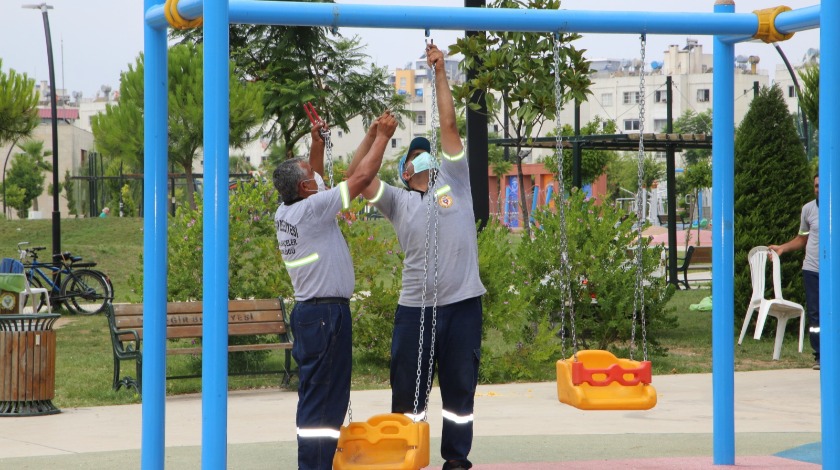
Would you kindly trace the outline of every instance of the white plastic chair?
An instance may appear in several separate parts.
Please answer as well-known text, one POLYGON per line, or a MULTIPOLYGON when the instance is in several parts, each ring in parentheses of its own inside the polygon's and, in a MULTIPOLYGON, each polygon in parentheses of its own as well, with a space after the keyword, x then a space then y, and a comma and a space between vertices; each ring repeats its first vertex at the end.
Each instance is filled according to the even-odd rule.
POLYGON ((49 290, 45 288, 31 287, 29 280, 24 273, 24 267, 21 262, 10 258, 4 258, 0 267, 0 272, 14 274, 18 274, 24 278, 24 290, 19 293, 19 304, 21 307, 20 313, 25 313, 22 306, 25 305, 27 296, 32 297, 32 313, 36 313, 37 303, 39 300, 39 295, 43 295, 46 301, 47 309, 46 313, 51 313, 51 305, 49 295, 49 290))
POLYGON ((800 320, 799 347, 799 353, 803 351, 805 316, 805 310, 800 304, 783 299, 781 285, 781 273, 779 257, 765 246, 758 246, 751 250, 748 257, 750 266, 753 291, 742 328, 739 343, 741 345, 754 310, 758 309, 758 315, 754 339, 760 339, 767 317, 772 316, 777 319, 777 328, 773 357, 774 361, 779 359, 786 326, 788 320, 799 316, 800 320), (766 263, 768 255, 772 261, 774 299, 764 299, 766 263))

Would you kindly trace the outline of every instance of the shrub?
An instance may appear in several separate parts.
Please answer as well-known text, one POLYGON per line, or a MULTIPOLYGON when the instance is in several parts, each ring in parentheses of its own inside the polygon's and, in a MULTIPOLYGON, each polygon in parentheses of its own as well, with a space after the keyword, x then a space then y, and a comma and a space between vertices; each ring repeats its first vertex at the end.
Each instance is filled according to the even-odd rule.
MULTIPOLYGON (((623 213, 608 205, 598 205, 585 199, 581 192, 575 191, 566 202, 566 231, 568 238, 568 261, 571 265, 570 289, 575 308, 575 331, 579 349, 607 349, 627 357, 633 328, 635 279, 636 275, 634 259, 629 251, 635 244, 634 217, 622 219, 623 213)), ((562 280, 560 265, 560 217, 554 210, 542 210, 535 215, 539 228, 532 239, 523 240, 517 251, 517 266, 507 278, 518 282, 510 288, 522 310, 513 327, 519 327, 520 338, 513 349, 502 356, 495 378, 506 380, 544 380, 553 374, 552 362, 572 353, 560 342, 562 332, 570 340, 572 323, 567 319, 563 322, 559 290, 562 280)), ((648 350, 650 354, 665 354, 664 350, 656 340, 656 332, 676 325, 676 319, 665 312, 664 305, 673 293, 663 278, 652 275, 661 263, 661 247, 650 247, 646 239, 643 252, 643 271, 648 350)), ((640 326, 636 336, 637 347, 642 345, 640 326)), ((640 359, 641 351, 633 357, 640 359)))

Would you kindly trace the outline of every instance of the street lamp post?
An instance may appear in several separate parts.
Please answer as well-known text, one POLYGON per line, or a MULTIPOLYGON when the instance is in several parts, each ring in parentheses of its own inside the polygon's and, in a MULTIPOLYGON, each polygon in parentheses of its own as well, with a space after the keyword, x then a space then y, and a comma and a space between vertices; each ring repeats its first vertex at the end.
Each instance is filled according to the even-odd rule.
POLYGON ((61 253, 59 197, 58 154, 57 104, 57 89, 55 85, 55 76, 52 46, 48 15, 48 10, 54 8, 46 3, 37 4, 23 5, 22 8, 40 10, 42 14, 45 32, 47 50, 50 88, 52 134, 53 180, 53 201, 52 224, 52 249, 54 254, 61 253))

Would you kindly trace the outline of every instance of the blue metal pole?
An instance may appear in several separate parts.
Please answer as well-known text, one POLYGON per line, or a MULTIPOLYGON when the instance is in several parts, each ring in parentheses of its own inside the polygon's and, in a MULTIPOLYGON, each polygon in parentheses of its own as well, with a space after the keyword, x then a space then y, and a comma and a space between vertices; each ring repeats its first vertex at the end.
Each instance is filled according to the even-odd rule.
MULTIPOLYGON (((232 0, 230 4, 230 22, 237 24, 265 24, 298 26, 351 27, 402 29, 475 30, 541 32, 552 31, 590 33, 637 34, 641 28, 648 34, 751 35, 757 31, 758 23, 756 15, 749 13, 727 15, 724 19, 711 13, 627 12, 557 10, 542 10, 405 6, 384 8, 378 5, 343 5, 330 3, 270 2, 250 0, 232 0)), ((180 0, 177 11, 187 18, 200 16, 201 0, 180 0)), ((162 7, 146 10, 146 21, 154 24, 165 23, 162 7)))
MULTIPOLYGON (((713 46, 713 108, 715 113, 712 132, 714 136, 712 178, 712 259, 714 276, 712 281, 713 299, 712 340, 713 362, 713 461, 715 465, 733 465, 735 452, 734 419, 734 286, 734 232, 733 228, 734 214, 734 67, 735 61, 734 46, 715 35, 713 46)), ((717 0, 713 10, 720 17, 735 13, 734 0, 717 0)))
MULTIPOLYGON (((775 22, 776 29, 782 33, 789 33, 818 28, 820 24, 820 5, 802 8, 781 13, 776 17, 775 22)), ((832 24, 825 21, 823 24, 832 24)))
POLYGON ((203 270, 204 288, 203 296, 204 308, 203 334, 204 342, 202 370, 202 469, 225 469, 227 460, 227 369, 228 321, 227 316, 228 296, 229 212, 228 208, 229 148, 229 25, 227 0, 205 0, 204 15, 204 177, 204 266, 203 270))
MULTIPOLYGON (((155 29, 146 23, 144 30, 144 95, 144 206, 143 309, 144 334, 142 376, 142 411, 141 468, 146 469, 164 469, 165 423, 165 403, 167 256, 167 209, 168 106, 167 53, 167 29, 155 29)), ((145 0, 145 8, 150 8, 162 0, 145 0)))
POLYGON ((822 463, 824 469, 836 469, 840 468, 840 386, 840 320, 833 311, 840 299, 834 278, 840 275, 840 187, 840 118, 836 104, 840 98, 840 50, 840 29, 837 25, 837 20, 840 16, 840 0, 823 0, 821 22, 824 26, 820 32, 821 61, 820 66, 820 131, 819 136, 820 162, 820 208, 819 221, 821 229, 820 246, 820 343, 822 419, 822 463))

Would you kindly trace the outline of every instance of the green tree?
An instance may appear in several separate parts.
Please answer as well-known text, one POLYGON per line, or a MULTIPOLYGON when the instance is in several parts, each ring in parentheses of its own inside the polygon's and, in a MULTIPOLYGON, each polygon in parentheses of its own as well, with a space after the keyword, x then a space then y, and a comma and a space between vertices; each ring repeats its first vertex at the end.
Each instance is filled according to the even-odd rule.
MULTIPOLYGON (((203 142, 203 47, 190 44, 183 44, 170 47, 168 59, 169 147, 169 160, 182 169, 186 176, 187 198, 191 207, 195 209, 193 162, 203 142)), ((98 148, 104 154, 120 159, 130 168, 141 168, 143 155, 143 78, 144 62, 141 54, 134 65, 121 75, 121 98, 119 104, 108 107, 106 112, 93 118, 92 125, 98 148)), ((262 85, 243 80, 235 75, 231 63, 230 86, 230 114, 229 127, 231 147, 240 147, 254 138, 250 131, 261 122, 263 110, 261 105, 262 85)))
POLYGON ((46 161, 46 157, 52 154, 43 150, 43 141, 27 141, 17 146, 24 152, 16 154, 13 158, 6 176, 6 184, 20 188, 24 191, 24 197, 15 205, 8 204, 16 209, 20 218, 27 218, 30 206, 37 211, 37 198, 44 192, 44 172, 51 170, 51 165, 46 161))
POLYGON ((35 89, 35 79, 28 78, 26 74, 20 75, 14 69, 10 69, 8 75, 2 71, 2 59, 0 59, 0 146, 9 141, 16 141, 29 135, 39 122, 37 107, 39 94, 35 89))
POLYGON ((819 88, 820 68, 819 64, 809 64, 799 69, 799 76, 802 81, 803 87, 799 100, 799 105, 809 121, 817 131, 819 128, 819 88))
MULTIPOLYGON (((689 109, 674 122, 673 127, 675 133, 682 134, 702 134, 711 135, 712 129, 712 111, 711 109, 698 113, 689 109)), ((690 149, 685 151, 683 157, 688 166, 702 160, 711 158, 711 149, 690 149)))
MULTIPOLYGON (((585 101, 591 84, 589 65, 583 55, 584 51, 575 48, 570 44, 582 36, 575 34, 561 34, 555 39, 559 44, 558 50, 559 70, 555 70, 554 39, 550 33, 488 32, 484 34, 461 38, 450 49, 451 53, 462 53, 465 58, 461 65, 466 69, 473 69, 476 74, 474 78, 453 90, 456 102, 468 103, 475 92, 483 93, 488 115, 503 126, 500 110, 504 108, 508 109, 510 118, 509 133, 516 142, 515 154, 520 184, 520 203, 523 220, 529 220, 528 205, 522 169, 523 149, 532 138, 537 136, 547 121, 552 121, 563 104, 575 99, 585 101), (561 96, 555 97, 555 74, 560 74, 561 96)), ((496 0, 487 7, 520 9, 524 8, 546 10, 559 9, 561 0, 496 0)), ((479 103, 469 103, 470 107, 476 110, 480 109, 479 103)), ((526 230, 530 236, 530 226, 526 223, 526 230)))
MULTIPOLYGON (((298 142, 310 133, 311 125, 302 105, 310 101, 315 105, 320 116, 330 124, 331 128, 349 132, 349 121, 360 115, 366 123, 376 118, 387 108, 407 117, 405 109, 408 97, 396 94, 393 86, 389 84, 387 68, 371 65, 358 36, 346 38, 328 28, 255 25, 232 25, 229 30, 231 57, 239 73, 251 80, 266 84, 263 99, 267 127, 265 134, 286 151, 287 158, 291 158, 298 142)), ((203 30, 196 29, 175 33, 182 41, 199 43, 203 41, 203 30)))
MULTIPOLYGON (((607 164, 616 158, 616 152, 604 150, 582 150, 581 155, 581 181, 583 185, 590 184, 605 172, 607 164)), ((615 121, 602 119, 599 115, 581 127, 580 132, 582 136, 617 133, 615 121)), ((563 172, 567 192, 572 186, 573 152, 565 148, 563 172)), ((547 165, 556 173, 558 168, 556 153, 545 159, 547 165)), ((562 132, 563 137, 570 137, 574 135, 574 128, 570 125, 563 125, 562 132)))
MULTIPOLYGON (((750 109, 737 129, 735 137, 735 290, 735 312, 745 311, 752 291, 747 257, 749 250, 756 246, 782 243, 792 238, 798 231, 802 204, 813 198, 812 177, 805 154, 797 133, 793 118, 789 113, 781 89, 776 84, 771 88, 764 87, 750 105, 750 109)), ((782 261, 783 297, 802 302, 803 296, 801 274, 802 253, 785 255, 782 261)), ((736 325, 740 325, 741 319, 735 318, 736 325)))

